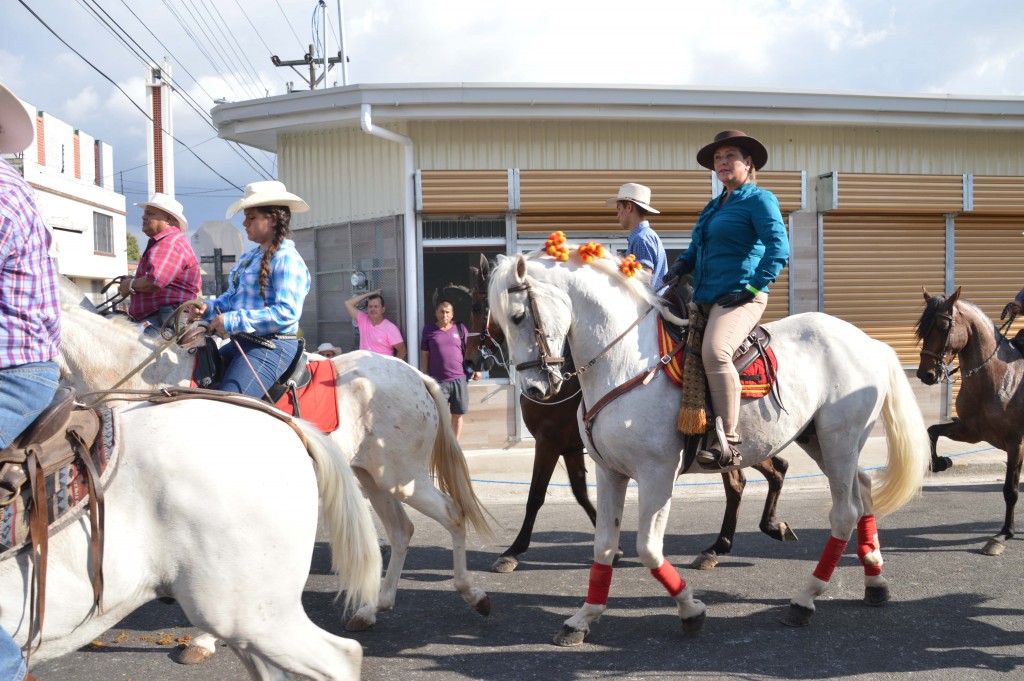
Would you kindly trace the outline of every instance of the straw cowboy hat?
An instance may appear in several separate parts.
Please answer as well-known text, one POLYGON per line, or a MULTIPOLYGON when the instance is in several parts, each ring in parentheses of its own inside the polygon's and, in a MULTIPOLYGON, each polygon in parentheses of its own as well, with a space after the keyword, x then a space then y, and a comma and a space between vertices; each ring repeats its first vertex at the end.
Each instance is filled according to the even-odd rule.
POLYGON ((617 196, 606 200, 605 205, 610 207, 616 205, 618 201, 629 201, 634 203, 649 213, 656 214, 661 213, 649 205, 651 198, 651 191, 648 187, 635 183, 627 183, 620 186, 619 191, 617 196))
POLYGON ((340 347, 333 345, 329 342, 322 342, 317 348, 317 353, 322 354, 326 351, 332 351, 336 354, 342 354, 342 351, 340 347))
POLYGON ((713 142, 701 148, 697 153, 696 160, 703 167, 714 170, 714 153, 720 146, 733 146, 741 148, 752 157, 755 169, 759 170, 767 163, 768 153, 763 144, 756 139, 741 131, 735 130, 725 130, 716 135, 713 142))
POLYGON ((181 232, 187 231, 188 227, 188 223, 183 214, 183 208, 182 204, 172 197, 162 193, 153 193, 148 201, 136 203, 133 205, 144 208, 150 206, 160 210, 174 217, 181 232))
POLYGON ((17 153, 25 150, 32 143, 35 133, 34 121, 19 99, 8 89, 0 83, 0 153, 17 153))
POLYGON ((259 181, 248 184, 244 191, 244 196, 230 205, 225 216, 229 219, 238 212, 252 207, 263 206, 286 206, 294 213, 307 212, 311 207, 300 197, 287 191, 285 185, 278 181, 259 181))

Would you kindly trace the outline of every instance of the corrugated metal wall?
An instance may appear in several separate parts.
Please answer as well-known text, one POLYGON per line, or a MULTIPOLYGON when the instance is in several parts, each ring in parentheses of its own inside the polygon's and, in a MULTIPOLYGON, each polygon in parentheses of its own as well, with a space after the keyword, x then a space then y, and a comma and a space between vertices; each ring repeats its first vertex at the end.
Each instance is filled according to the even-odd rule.
MULTIPOLYGON (((310 212, 295 215, 291 225, 296 229, 397 215, 404 213, 405 185, 402 176, 404 172, 404 153, 402 145, 371 136, 358 129, 347 128, 326 130, 282 136, 279 142, 279 178, 290 189, 301 195, 311 206, 310 212)), ((396 132, 403 132, 396 126, 396 132)))
POLYGON ((824 311, 854 324, 871 336, 887 343, 896 350, 903 364, 915 367, 920 357, 913 328, 921 312, 921 286, 933 291, 943 291, 945 278, 945 218, 941 216, 844 215, 826 215, 823 222, 823 275, 824 311))

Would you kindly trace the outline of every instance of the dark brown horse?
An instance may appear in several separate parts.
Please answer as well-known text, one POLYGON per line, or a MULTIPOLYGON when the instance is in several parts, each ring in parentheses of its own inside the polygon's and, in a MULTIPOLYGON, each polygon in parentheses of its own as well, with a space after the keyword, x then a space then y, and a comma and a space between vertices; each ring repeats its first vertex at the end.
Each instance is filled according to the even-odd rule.
POLYGON ((917 377, 927 385, 952 380, 953 372, 948 366, 958 356, 961 386, 955 404, 957 416, 949 423, 933 425, 927 429, 931 443, 931 471, 939 472, 949 467, 950 459, 937 456, 936 445, 939 437, 970 443, 985 441, 1007 452, 1007 467, 1003 490, 1006 511, 1003 526, 997 535, 989 539, 981 550, 984 555, 1000 555, 1005 549, 1006 541, 1013 537, 1014 514, 1019 492, 1024 434, 1024 392, 1020 388, 1024 375, 1024 362, 1020 351, 1006 339, 979 307, 960 299, 960 287, 950 297, 932 296, 924 290, 925 309, 917 324, 916 333, 922 344, 917 377))
MULTIPOLYGON (((577 423, 577 413, 581 400, 578 378, 573 376, 548 403, 539 402, 520 395, 520 404, 524 423, 535 439, 535 460, 523 524, 514 542, 493 564, 491 570, 495 572, 512 572, 518 565, 518 556, 527 551, 538 512, 543 504, 552 474, 560 458, 564 460, 572 492, 577 501, 587 514, 592 524, 596 522, 596 512, 589 499, 586 484, 586 450, 577 423)), ((467 346, 467 357, 478 367, 489 342, 498 352, 504 336, 500 327, 488 328, 487 289, 490 264, 482 254, 479 268, 470 268, 475 283, 472 293, 471 335, 467 346)), ((696 569, 714 569, 720 556, 731 552, 742 495, 747 480, 740 469, 722 473, 727 501, 727 505, 720 533, 715 542, 701 553, 690 565, 696 569)), ((797 534, 784 522, 778 521, 775 514, 788 463, 780 457, 776 456, 753 467, 766 477, 769 488, 759 528, 768 536, 781 541, 797 540, 797 534)), ((573 373, 575 367, 565 367, 565 371, 573 373)))

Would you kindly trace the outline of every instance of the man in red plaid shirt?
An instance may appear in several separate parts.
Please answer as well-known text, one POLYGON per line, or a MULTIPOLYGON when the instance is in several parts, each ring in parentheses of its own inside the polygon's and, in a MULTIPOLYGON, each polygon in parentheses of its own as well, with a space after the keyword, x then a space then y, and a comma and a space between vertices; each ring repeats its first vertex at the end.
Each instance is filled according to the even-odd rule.
POLYGON ((149 240, 138 266, 135 277, 122 279, 119 292, 124 296, 131 295, 129 314, 136 321, 150 323, 158 328, 183 302, 201 298, 201 276, 198 261, 184 233, 188 227, 181 204, 172 197, 156 192, 149 201, 134 204, 143 208, 142 228, 149 240))

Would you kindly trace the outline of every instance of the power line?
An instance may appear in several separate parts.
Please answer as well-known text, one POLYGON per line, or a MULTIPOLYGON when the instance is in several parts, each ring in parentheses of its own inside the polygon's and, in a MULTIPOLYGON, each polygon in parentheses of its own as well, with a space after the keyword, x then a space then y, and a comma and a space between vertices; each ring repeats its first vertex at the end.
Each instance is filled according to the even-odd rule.
MULTIPOLYGON (((142 113, 149 121, 153 122, 152 117, 144 110, 112 79, 65 40, 51 27, 30 7, 26 4, 25 0, 17 0, 20 4, 56 38, 126 97, 132 105, 142 113)), ((242 188, 236 185, 212 167, 193 150, 171 134, 172 139, 182 145, 206 167, 212 172, 237 190, 242 191, 242 188)))
POLYGON ((247 91, 248 96, 254 98, 258 98, 258 94, 246 83, 243 82, 236 69, 231 66, 228 59, 221 48, 218 42, 209 31, 207 22, 202 18, 197 16, 189 6, 196 7, 190 0, 182 0, 182 5, 213 49, 220 59, 224 67, 225 76, 230 74, 239 85, 243 91, 247 91))
POLYGON ((235 53, 248 65, 250 73, 253 77, 254 83, 266 93, 262 83, 262 79, 258 73, 255 66, 235 36, 233 31, 227 25, 220 11, 215 3, 201 3, 201 6, 205 6, 207 13, 212 17, 211 9, 214 11, 219 19, 219 26, 215 19, 214 24, 218 26, 218 31, 222 25, 226 29, 220 32, 225 35, 228 40, 234 43, 235 49, 235 53))
POLYGON ((275 0, 275 3, 280 11, 285 20, 299 45, 300 50, 304 50, 306 49, 301 40, 298 36, 287 15, 284 11, 279 1, 275 0))

